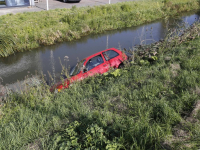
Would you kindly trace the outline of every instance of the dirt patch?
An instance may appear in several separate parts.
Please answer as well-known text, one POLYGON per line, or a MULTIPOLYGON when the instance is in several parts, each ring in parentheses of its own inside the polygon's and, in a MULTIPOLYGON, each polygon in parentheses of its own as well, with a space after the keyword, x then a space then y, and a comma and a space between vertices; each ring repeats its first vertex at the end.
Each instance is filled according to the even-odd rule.
POLYGON ((122 103, 120 97, 118 97, 120 96, 116 97, 110 100, 112 111, 116 110, 118 112, 123 112, 127 110, 127 109, 126 105, 122 103))
POLYGON ((191 124, 199 123, 199 121, 200 120, 196 119, 196 115, 197 117, 199 110, 200 112, 200 100, 199 100, 194 104, 194 108, 193 110, 190 114, 189 113, 185 119, 184 119, 172 129, 172 131, 173 135, 172 135, 162 143, 161 144, 163 148, 168 150, 177 149, 186 149, 184 148, 192 149, 194 145, 190 143, 186 142, 189 141, 191 139, 190 128, 191 128, 191 124))
POLYGON ((190 117, 194 117, 195 118, 197 114, 200 109, 200 100, 199 100, 195 103, 193 111, 191 112, 190 117))
POLYGON ((176 64, 172 64, 170 65, 172 70, 173 77, 179 76, 178 75, 178 70, 180 70, 181 69, 180 64, 174 63, 176 64))
POLYGON ((175 138, 180 138, 178 139, 182 138, 182 140, 186 138, 189 138, 189 132, 185 129, 187 128, 185 123, 181 122, 183 123, 178 124, 174 129, 173 127, 173 134, 175 138))
POLYGON ((172 131, 173 135, 170 136, 162 143, 161 144, 164 149, 170 150, 177 149, 176 144, 177 146, 176 142, 177 143, 182 143, 180 147, 180 144, 179 144, 178 149, 182 149, 186 147, 189 148, 192 146, 189 144, 187 144, 187 140, 191 139, 190 133, 187 129, 187 125, 185 121, 184 120, 182 121, 173 128, 172 131))
POLYGON ((171 64, 172 71, 173 70, 180 70, 181 69, 180 64, 178 64, 174 63, 176 64, 171 64))
POLYGON ((196 87, 196 89, 194 90, 196 94, 200 95, 200 87, 196 87))
POLYGON ((42 148, 42 144, 40 140, 36 140, 32 143, 28 144, 27 148, 25 149, 30 150, 41 150, 42 148))

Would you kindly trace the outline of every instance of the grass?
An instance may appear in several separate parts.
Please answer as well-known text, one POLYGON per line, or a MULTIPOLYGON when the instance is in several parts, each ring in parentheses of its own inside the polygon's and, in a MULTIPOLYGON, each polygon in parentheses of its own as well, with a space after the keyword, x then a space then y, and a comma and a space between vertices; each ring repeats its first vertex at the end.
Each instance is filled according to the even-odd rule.
POLYGON ((0 5, 5 5, 7 4, 3 1, 0 1, 0 5))
POLYGON ((199 9, 199 4, 197 0, 175 0, 171 1, 167 0, 163 1, 159 0, 154 0, 152 1, 147 0, 143 1, 133 1, 120 3, 109 5, 98 6, 92 7, 85 7, 79 8, 73 7, 70 9, 58 9, 46 11, 36 12, 32 12, 20 13, 15 15, 11 14, 0 16, 0 31, 5 34, 9 36, 14 38, 16 45, 11 45, 15 52, 4 49, 4 54, 0 54, 1 57, 6 57, 16 52, 21 52, 39 47, 45 45, 49 45, 53 44, 57 42, 74 40, 91 33, 97 33, 102 32, 106 30, 110 30, 124 28, 128 27, 135 26, 169 16, 175 15, 181 12, 195 10, 199 9))
POLYGON ((14 39, 8 35, 2 34, 1 32, 0 37, 0 55, 4 57, 7 56, 7 53, 14 53, 14 49, 13 48, 15 44, 14 39))
POLYGON ((200 81, 199 77, 200 71, 199 65, 200 57, 200 38, 192 39, 187 38, 184 42, 177 44, 178 42, 172 42, 178 45, 173 45, 165 43, 160 45, 157 57, 157 61, 150 63, 146 60, 142 60, 138 56, 132 64, 127 64, 125 68, 106 75, 93 77, 74 84, 72 87, 57 94, 53 94, 49 93, 49 88, 44 85, 33 87, 24 91, 20 94, 14 93, 2 103, 0 118, 0 149, 92 149, 166 149, 170 147, 172 149, 196 149, 200 148, 199 141, 200 138, 199 109, 196 114, 196 118, 192 118, 193 121, 188 121, 190 114, 194 108, 194 104, 199 100, 199 93, 200 81))

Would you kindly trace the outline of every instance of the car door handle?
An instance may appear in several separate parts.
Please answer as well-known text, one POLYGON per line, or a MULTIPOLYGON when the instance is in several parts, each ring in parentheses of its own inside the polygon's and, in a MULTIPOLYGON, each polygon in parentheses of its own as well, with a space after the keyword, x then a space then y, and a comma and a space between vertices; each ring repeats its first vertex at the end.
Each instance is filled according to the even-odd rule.
POLYGON ((108 65, 103 65, 104 67, 108 65))

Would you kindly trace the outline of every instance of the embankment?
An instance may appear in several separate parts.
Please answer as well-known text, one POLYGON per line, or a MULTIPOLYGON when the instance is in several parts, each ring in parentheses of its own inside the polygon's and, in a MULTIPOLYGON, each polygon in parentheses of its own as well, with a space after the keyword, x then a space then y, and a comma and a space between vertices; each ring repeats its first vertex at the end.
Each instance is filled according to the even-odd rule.
MULTIPOLYGON (((136 54, 132 63, 126 65, 124 69, 118 70, 110 74, 87 79, 76 83, 71 87, 57 94, 53 94, 49 93, 49 87, 42 86, 37 86, 22 92, 20 95, 16 93, 9 96, 0 108, 0 149, 52 149, 152 149, 199 149, 200 131, 200 113, 199 109, 200 83, 199 75, 200 73, 200 40, 199 36, 200 30, 200 25, 197 24, 186 31, 182 38, 165 39, 163 42, 157 44, 155 57, 156 61, 151 62, 142 59, 136 54), (195 107, 195 111, 192 111, 195 107)), ((151 50, 154 52, 155 45, 151 47, 144 47, 145 54, 151 54, 151 50)))

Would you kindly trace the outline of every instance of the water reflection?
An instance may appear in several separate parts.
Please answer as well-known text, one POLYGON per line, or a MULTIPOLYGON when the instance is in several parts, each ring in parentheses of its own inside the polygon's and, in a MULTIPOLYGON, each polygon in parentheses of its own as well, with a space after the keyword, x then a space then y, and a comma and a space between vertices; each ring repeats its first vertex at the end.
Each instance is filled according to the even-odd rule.
POLYGON ((33 52, 22 55, 24 54, 20 53, 22 54, 12 56, 5 59, 6 58, 1 59, 0 64, 0 76, 3 80, 3 84, 7 84, 16 82, 18 80, 23 80, 25 76, 26 76, 28 72, 32 72, 30 73, 35 74, 35 70, 36 71, 40 72, 42 69, 41 65, 42 66, 41 62, 40 53, 36 53, 33 52))
POLYGON ((35 74, 35 70, 39 73, 43 72, 44 74, 48 75, 48 71, 52 74, 54 78, 60 74, 62 68, 60 64, 59 58, 61 59, 62 63, 66 66, 70 65, 71 67, 75 65, 77 61, 82 59, 92 54, 100 51, 110 47, 120 48, 124 48, 128 49, 133 47, 134 45, 143 44, 149 44, 164 38, 166 35, 169 29, 181 27, 183 20, 188 23, 188 25, 199 19, 199 15, 194 13, 185 13, 175 19, 173 18, 165 19, 153 22, 153 23, 143 25, 136 27, 129 28, 104 32, 100 34, 92 34, 88 36, 82 37, 81 39, 70 42, 59 43, 54 45, 50 46, 41 47, 32 51, 28 52, 18 53, 14 55, 7 58, 0 58, 0 76, 3 80, 3 84, 14 84, 18 81, 23 81, 28 71, 30 75, 31 74, 35 74), (64 56, 69 56, 69 62, 64 61, 64 56))

